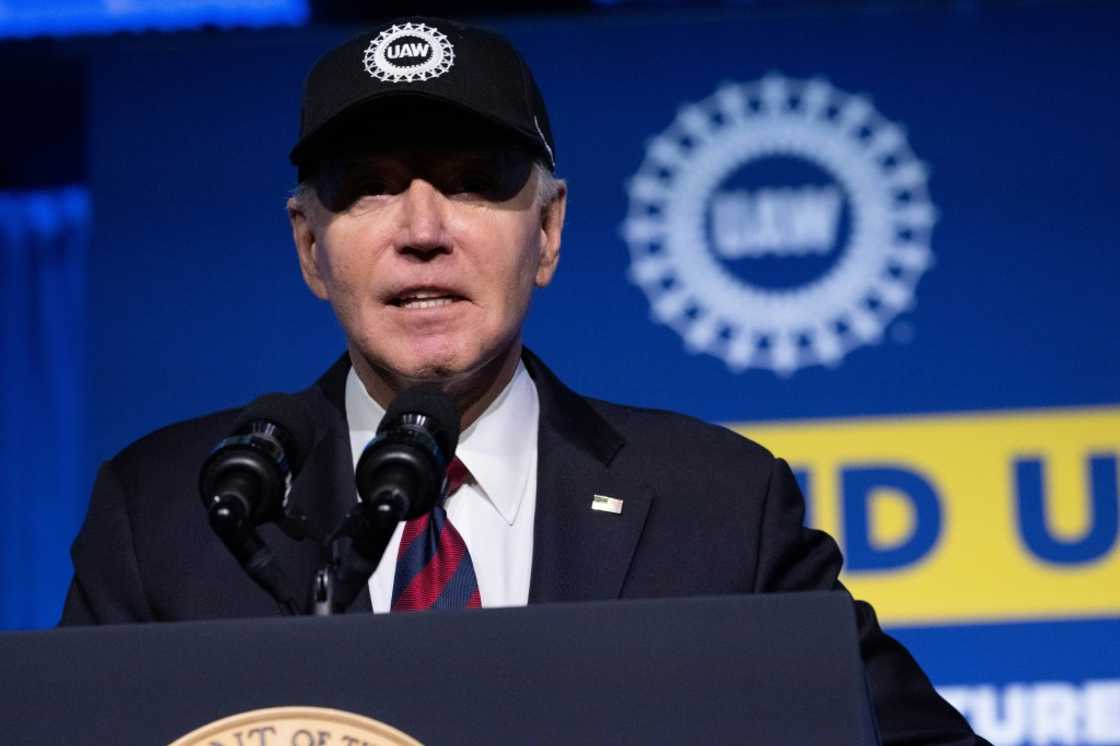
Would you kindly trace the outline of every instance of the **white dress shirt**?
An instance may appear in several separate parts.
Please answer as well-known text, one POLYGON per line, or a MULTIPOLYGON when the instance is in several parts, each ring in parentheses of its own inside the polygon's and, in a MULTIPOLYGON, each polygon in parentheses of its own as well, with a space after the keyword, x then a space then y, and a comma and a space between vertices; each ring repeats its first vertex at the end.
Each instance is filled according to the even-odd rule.
MULTIPOLYGON (((462 433, 456 453, 472 476, 445 504, 449 519, 461 535, 471 555, 483 607, 527 605, 531 572, 536 495, 539 406, 538 391, 520 361, 512 379, 481 416, 462 433)), ((363 449, 373 437, 386 411, 370 397, 352 367, 346 381, 345 404, 355 468, 363 449)), ((374 612, 382 613, 390 610, 398 550, 404 523, 400 523, 368 585, 374 612)))

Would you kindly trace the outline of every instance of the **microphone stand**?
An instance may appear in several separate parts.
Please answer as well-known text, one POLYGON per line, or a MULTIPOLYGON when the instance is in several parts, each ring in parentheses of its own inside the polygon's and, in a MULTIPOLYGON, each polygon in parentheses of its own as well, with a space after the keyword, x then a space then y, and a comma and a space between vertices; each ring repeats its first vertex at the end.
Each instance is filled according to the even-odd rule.
POLYGON ((254 581, 271 595, 284 615, 299 615, 303 610, 290 589, 291 584, 285 573, 275 562, 275 558, 270 548, 260 537, 244 513, 244 506, 238 499, 217 497, 208 512, 209 523, 214 531, 254 581))
POLYGON ((330 553, 324 560, 313 581, 310 605, 314 616, 325 616, 344 613, 367 585, 370 577, 376 569, 395 530, 405 511, 401 503, 390 498, 371 503, 359 502, 329 539, 330 553))

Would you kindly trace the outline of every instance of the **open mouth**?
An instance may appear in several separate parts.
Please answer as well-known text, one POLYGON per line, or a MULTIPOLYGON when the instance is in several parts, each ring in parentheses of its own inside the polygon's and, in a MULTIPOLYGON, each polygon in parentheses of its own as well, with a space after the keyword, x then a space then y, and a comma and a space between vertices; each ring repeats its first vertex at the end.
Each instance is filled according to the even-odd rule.
POLYGON ((412 290, 391 299, 390 304, 400 308, 411 310, 419 310, 432 309, 450 305, 462 299, 461 296, 442 290, 412 290))

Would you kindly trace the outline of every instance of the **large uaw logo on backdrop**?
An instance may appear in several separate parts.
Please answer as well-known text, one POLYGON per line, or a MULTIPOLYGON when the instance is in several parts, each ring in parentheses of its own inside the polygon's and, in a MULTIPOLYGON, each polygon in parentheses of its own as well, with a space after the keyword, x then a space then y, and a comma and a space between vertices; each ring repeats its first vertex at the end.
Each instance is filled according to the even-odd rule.
POLYGON ((936 213, 926 192, 927 172, 911 151, 901 128, 881 117, 866 98, 846 94, 819 80, 799 81, 773 74, 750 84, 725 84, 707 99, 684 106, 668 129, 652 139, 638 174, 629 182, 630 207, 622 230, 631 252, 631 279, 647 293, 655 319, 676 329, 690 351, 711 353, 723 359, 733 371, 765 367, 784 375, 810 364, 837 365, 850 349, 879 341, 887 324, 912 304, 916 282, 932 262, 929 244, 936 213))

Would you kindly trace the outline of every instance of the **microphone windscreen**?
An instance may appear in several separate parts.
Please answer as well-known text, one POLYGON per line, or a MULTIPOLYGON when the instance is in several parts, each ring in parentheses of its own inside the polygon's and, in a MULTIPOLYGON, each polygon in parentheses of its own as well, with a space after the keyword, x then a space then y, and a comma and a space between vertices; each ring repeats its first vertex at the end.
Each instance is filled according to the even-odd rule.
POLYGON ((315 429, 311 417, 304 404, 295 396, 279 393, 271 393, 260 396, 243 409, 236 421, 234 432, 241 432, 254 428, 257 424, 266 422, 280 427, 284 433, 284 446, 286 455, 294 473, 298 471, 314 442, 315 429))
POLYGON ((381 432, 400 424, 405 417, 411 415, 419 415, 429 420, 424 426, 431 431, 448 459, 452 457, 456 449, 460 433, 460 422, 457 408, 450 398, 435 384, 420 384, 404 391, 397 396, 391 404, 377 431, 381 432))

